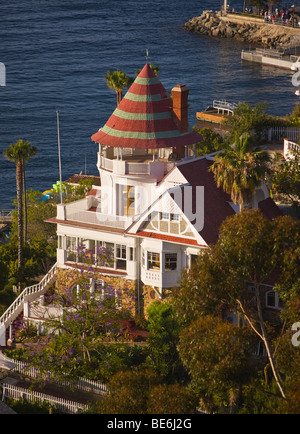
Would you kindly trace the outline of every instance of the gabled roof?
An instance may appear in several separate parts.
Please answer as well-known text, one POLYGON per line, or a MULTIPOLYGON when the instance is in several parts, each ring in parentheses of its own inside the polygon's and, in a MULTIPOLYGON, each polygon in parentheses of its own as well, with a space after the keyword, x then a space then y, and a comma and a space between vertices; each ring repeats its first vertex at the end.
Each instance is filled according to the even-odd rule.
POLYGON ((272 219, 278 217, 283 216, 283 214, 279 207, 276 205, 272 198, 271 199, 270 197, 263 200, 258 203, 258 207, 261 211, 268 219, 272 219))
MULTIPOLYGON (((205 158, 201 158, 186 164, 181 164, 177 166, 178 169, 182 174, 190 185, 194 187, 199 186, 204 186, 204 221, 203 228, 199 233, 207 244, 212 244, 217 242, 220 226, 226 218, 235 214, 235 212, 229 203, 231 200, 230 196, 223 191, 222 188, 218 188, 214 179, 213 173, 209 171, 209 167, 214 162, 205 158)), ((196 210, 196 196, 194 193, 192 207, 196 210)))
POLYGON ((117 107, 104 126, 96 133, 91 136, 92 140, 103 145, 128 148, 151 149, 184 146, 191 145, 201 141, 202 138, 193 128, 189 127, 187 133, 180 133, 177 125, 173 119, 172 100, 164 87, 147 62, 117 107))
POLYGON ((163 192, 142 214, 139 219, 134 222, 127 228, 126 232, 128 235, 161 240, 169 242, 202 247, 207 247, 205 242, 195 228, 193 224, 185 214, 180 206, 180 200, 174 200, 173 195, 181 189, 181 186, 177 186, 163 192), (178 228, 178 232, 169 231, 159 231, 159 229, 152 227, 145 227, 145 224, 152 221, 152 215, 157 216, 155 215, 162 212, 172 214, 177 214, 181 215, 185 225, 182 230, 178 228))

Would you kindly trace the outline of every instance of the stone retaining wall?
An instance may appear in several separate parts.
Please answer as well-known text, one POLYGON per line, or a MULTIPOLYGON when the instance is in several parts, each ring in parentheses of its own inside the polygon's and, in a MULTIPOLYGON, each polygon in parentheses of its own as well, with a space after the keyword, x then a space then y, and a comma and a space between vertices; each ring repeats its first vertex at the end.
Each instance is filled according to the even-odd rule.
POLYGON ((295 28, 269 24, 257 18, 247 17, 237 16, 230 14, 224 18, 218 12, 204 11, 201 16, 191 18, 190 20, 183 25, 183 29, 189 31, 216 37, 231 38, 243 42, 251 43, 273 48, 287 45, 292 43, 297 40, 300 40, 300 28, 295 28))

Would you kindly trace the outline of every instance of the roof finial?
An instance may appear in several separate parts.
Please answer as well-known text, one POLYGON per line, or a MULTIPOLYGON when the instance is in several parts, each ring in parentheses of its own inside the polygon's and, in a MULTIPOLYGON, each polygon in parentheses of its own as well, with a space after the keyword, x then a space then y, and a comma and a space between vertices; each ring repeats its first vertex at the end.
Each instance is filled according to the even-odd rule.
POLYGON ((149 53, 147 48, 146 51, 146 60, 148 64, 149 57, 149 53))

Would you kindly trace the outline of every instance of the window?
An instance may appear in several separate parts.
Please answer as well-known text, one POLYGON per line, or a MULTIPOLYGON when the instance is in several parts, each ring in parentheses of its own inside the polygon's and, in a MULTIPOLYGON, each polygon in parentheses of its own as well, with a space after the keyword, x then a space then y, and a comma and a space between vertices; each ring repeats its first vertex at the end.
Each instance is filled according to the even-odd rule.
POLYGON ((267 306, 272 307, 276 307, 276 296, 274 291, 269 291, 267 294, 267 306))
POLYGON ((67 260, 69 261, 76 262, 77 260, 77 241, 76 237, 73 237, 68 236, 67 235, 66 240, 67 260))
POLYGON ((174 221, 180 221, 180 217, 179 214, 172 214, 165 212, 161 212, 160 214, 160 218, 161 220, 174 221))
POLYGON ((176 270, 177 268, 177 253, 166 253, 165 256, 165 270, 170 271, 176 270))
POLYGON ((78 241, 78 262, 83 263, 95 264, 95 245, 96 244, 94 240, 85 239, 83 238, 79 238, 78 241))
POLYGON ((190 266, 192 266, 197 261, 198 255, 196 254, 190 254, 190 266))
POLYGON ((64 237, 62 236, 58 236, 58 249, 64 249, 64 237))
POLYGON ((129 249, 129 260, 132 261, 134 260, 134 249, 135 248, 131 247, 129 249))
POLYGON ((160 254, 155 252, 148 252, 148 269, 151 269, 160 270, 160 254))
POLYGON ((67 241, 66 245, 67 249, 71 250, 73 250, 71 251, 76 250, 77 245, 76 241, 76 237, 73 237, 67 236, 67 241))
POLYGON ((134 215, 135 213, 135 188, 132 186, 123 185, 122 188, 122 198, 123 210, 123 214, 128 216, 130 215, 134 215))
POLYGON ((278 292, 271 290, 266 293, 266 307, 274 308, 275 309, 279 309, 283 308, 283 303, 279 296, 278 292))
POLYGON ((106 254, 106 258, 105 267, 112 268, 114 268, 114 256, 115 258, 114 247, 115 247, 114 243, 104 242, 103 241, 103 246, 105 249, 106 254))
POLYGON ((124 245, 116 244, 116 268, 119 269, 126 270, 126 246, 124 245))
POLYGON ((180 219, 180 218, 179 214, 171 214, 171 219, 170 217, 171 221, 179 221, 180 219))

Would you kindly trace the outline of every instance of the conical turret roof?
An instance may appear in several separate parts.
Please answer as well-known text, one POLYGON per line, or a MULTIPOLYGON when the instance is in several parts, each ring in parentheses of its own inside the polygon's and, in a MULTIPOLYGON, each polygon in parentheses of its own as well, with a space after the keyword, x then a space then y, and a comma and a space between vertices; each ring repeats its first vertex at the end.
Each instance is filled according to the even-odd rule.
POLYGON ((118 106, 103 127, 91 137, 93 141, 107 146, 144 149, 152 149, 185 146, 194 144, 201 141, 202 137, 194 130, 188 126, 188 131, 184 133, 180 133, 178 126, 173 119, 172 98, 168 95, 166 90, 154 72, 147 63, 138 75, 118 106))

